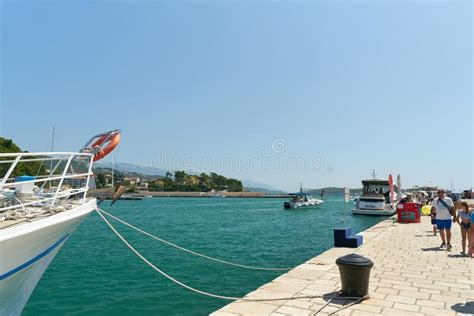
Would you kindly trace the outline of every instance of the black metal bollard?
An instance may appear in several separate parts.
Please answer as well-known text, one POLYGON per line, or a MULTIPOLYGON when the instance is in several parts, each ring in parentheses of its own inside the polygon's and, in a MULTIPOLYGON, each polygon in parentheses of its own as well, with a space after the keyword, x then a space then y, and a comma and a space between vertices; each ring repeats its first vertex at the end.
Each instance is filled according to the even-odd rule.
POLYGON ((374 264, 370 259, 357 254, 351 254, 337 258, 336 262, 339 268, 342 286, 342 296, 349 297, 365 297, 368 293, 370 271, 374 264))

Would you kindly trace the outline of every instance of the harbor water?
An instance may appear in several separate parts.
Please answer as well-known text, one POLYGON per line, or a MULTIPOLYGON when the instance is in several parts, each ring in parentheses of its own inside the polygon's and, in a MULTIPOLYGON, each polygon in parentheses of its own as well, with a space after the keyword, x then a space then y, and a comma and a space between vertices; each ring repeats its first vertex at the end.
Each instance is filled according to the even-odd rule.
MULTIPOLYGON (((313 208, 290 210, 283 210, 283 199, 195 198, 146 198, 140 201, 118 201, 111 209, 103 203, 102 208, 130 223, 151 233, 186 248, 217 258, 248 265, 266 267, 293 267, 317 255, 333 246, 333 228, 347 225, 355 232, 362 231, 386 218, 382 217, 352 216, 350 212, 353 202, 344 204, 341 196, 328 196, 323 204, 313 208)), ((206 315, 230 302, 201 296, 172 283, 147 266, 127 249, 94 212, 79 227, 56 256, 37 286, 24 310, 22 315, 128 315, 132 313, 142 315, 206 315)), ((124 237, 152 263, 175 278, 193 287, 212 293, 233 296, 242 296, 286 271, 258 271, 229 266, 190 255, 138 233, 111 219, 112 223, 124 237)))

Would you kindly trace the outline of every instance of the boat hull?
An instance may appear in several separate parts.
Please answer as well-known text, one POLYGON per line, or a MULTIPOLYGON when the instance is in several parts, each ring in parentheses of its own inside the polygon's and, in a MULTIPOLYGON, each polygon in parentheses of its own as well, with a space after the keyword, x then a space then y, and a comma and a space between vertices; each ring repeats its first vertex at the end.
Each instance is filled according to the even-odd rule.
POLYGON ((67 211, 38 220, 21 224, 0 230, 0 315, 19 315, 23 309, 40 278, 62 246, 81 222, 96 206, 96 199, 91 199, 84 204, 67 211))
POLYGON ((396 213, 392 208, 378 209, 360 209, 354 208, 353 210, 352 208, 352 213, 358 215, 364 215, 383 216, 391 216, 395 214, 396 213))
POLYGON ((355 199, 355 204, 352 210, 352 214, 361 215, 386 216, 390 216, 395 214, 396 210, 392 204, 386 201, 385 198, 379 195, 375 196, 364 194, 355 199))
POLYGON ((285 202, 284 204, 284 208, 287 209, 292 209, 309 207, 313 207, 321 204, 324 201, 317 200, 313 200, 315 201, 299 202, 285 202))

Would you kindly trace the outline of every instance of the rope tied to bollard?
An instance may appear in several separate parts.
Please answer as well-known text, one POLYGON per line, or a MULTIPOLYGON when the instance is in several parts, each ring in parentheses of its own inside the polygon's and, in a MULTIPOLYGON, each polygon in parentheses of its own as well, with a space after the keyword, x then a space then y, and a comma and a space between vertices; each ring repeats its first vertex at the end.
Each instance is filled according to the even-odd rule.
MULTIPOLYGON (((339 312, 363 301, 370 298, 370 296, 369 295, 365 295, 365 296, 357 298, 355 301, 341 307, 334 311, 329 313, 329 315, 333 315, 339 312)), ((347 297, 340 297, 341 292, 340 291, 339 295, 332 297, 321 307, 311 315, 316 315, 329 305, 333 299, 338 299, 336 298, 343 299, 348 299, 347 297)), ((354 299, 355 298, 351 298, 349 299, 354 299)))

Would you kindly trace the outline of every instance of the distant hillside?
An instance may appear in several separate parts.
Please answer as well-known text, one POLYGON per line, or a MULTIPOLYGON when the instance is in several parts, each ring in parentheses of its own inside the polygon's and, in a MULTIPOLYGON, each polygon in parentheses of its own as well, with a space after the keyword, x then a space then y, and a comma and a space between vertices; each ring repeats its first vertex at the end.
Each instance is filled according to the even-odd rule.
POLYGON ((289 193, 277 190, 269 190, 264 188, 254 187, 244 187, 244 191, 252 192, 256 192, 263 193, 267 195, 284 195, 289 193))

